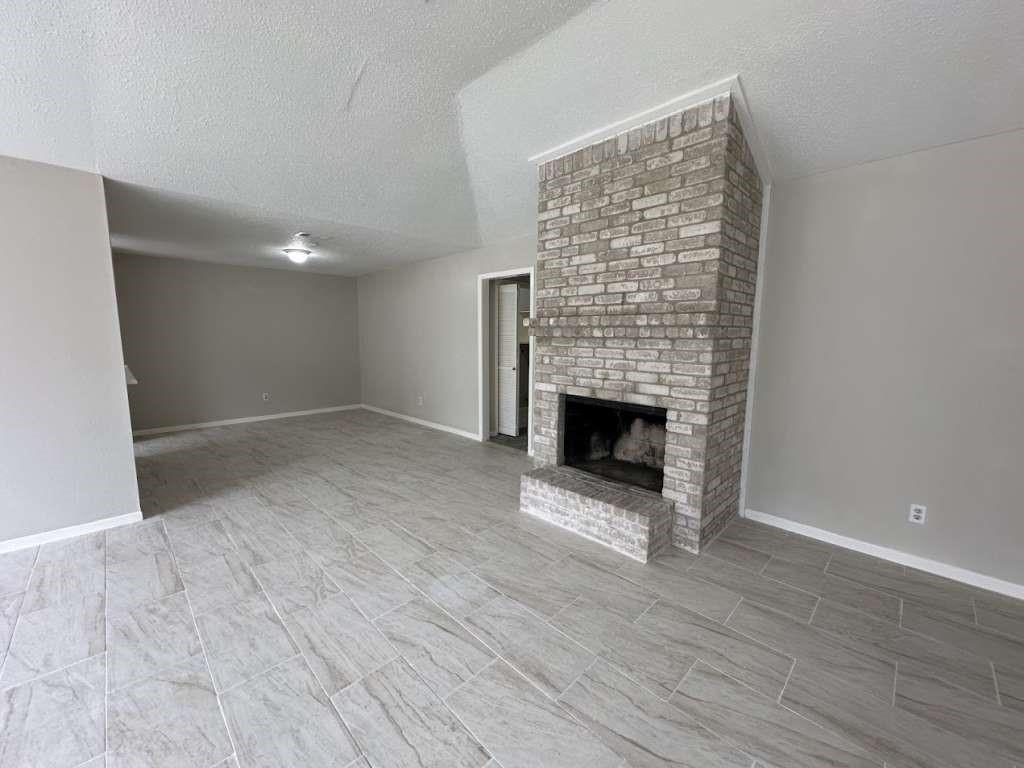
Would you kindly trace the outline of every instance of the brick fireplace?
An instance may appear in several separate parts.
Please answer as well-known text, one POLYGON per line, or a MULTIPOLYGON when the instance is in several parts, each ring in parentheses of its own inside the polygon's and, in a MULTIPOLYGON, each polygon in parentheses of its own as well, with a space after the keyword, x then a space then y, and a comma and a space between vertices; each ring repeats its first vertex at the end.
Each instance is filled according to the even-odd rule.
POLYGON ((535 335, 534 452, 538 469, 523 477, 523 511, 549 519, 644 560, 668 543, 696 552, 737 514, 761 212, 761 183, 730 96, 724 95, 680 113, 636 128, 540 166, 535 335), (598 401, 626 415, 584 438, 572 431, 587 420, 578 419, 579 403, 598 401), (647 484, 631 480, 631 462, 646 472, 647 484), (579 458, 588 445, 594 443, 590 458, 579 458), (662 446, 641 444, 650 436, 662 446), (631 412, 646 422, 634 424, 631 412), (617 424, 620 434, 607 439, 617 424))

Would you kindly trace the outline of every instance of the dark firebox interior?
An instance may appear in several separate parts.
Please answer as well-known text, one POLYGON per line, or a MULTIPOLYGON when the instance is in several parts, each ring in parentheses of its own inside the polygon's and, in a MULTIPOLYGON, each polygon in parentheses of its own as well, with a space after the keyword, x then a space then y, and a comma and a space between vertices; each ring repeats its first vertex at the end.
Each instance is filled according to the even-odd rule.
POLYGON ((654 407, 565 395, 564 400, 563 441, 563 460, 565 464, 617 481, 659 492, 663 486, 666 410, 654 407))

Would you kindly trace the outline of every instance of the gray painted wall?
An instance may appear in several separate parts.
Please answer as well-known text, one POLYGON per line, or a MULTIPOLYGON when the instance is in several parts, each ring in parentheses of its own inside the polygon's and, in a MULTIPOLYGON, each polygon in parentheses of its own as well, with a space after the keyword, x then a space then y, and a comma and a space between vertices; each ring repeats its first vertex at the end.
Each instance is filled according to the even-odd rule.
POLYGON ((1017 131, 775 185, 772 196, 753 411, 747 508, 1024 584, 1024 232, 1024 132, 1017 131), (928 523, 922 527, 906 522, 911 502, 928 504, 928 523))
POLYGON ((360 402, 356 284, 355 279, 278 270, 228 266, 184 260, 117 254, 114 263, 125 359, 140 383, 129 390, 133 428, 142 429, 353 404, 360 402), (269 392, 272 398, 264 403, 261 393, 269 392))
POLYGON ((368 404, 475 433, 478 429, 478 369, 477 306, 478 274, 534 266, 536 237, 530 236, 492 246, 358 277, 360 346, 363 401, 368 404), (417 405, 417 397, 423 395, 423 405, 417 405))
POLYGON ((97 175, 0 156, 0 226, 3 272, 0 282, 0 542, 140 511, 119 336, 102 180, 97 175))

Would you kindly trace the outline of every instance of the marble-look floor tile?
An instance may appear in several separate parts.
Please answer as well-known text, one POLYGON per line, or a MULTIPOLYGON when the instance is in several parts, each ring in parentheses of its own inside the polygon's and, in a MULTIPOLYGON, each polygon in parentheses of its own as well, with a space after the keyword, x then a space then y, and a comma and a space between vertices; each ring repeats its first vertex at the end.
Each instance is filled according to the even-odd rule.
POLYGON ((170 551, 170 544, 162 520, 158 518, 123 526, 106 531, 106 559, 108 567, 112 564, 130 562, 142 557, 170 551))
POLYGON ((890 595, 872 590, 841 578, 829 575, 819 566, 800 563, 795 563, 774 557, 761 572, 762 576, 797 588, 831 601, 836 602, 894 623, 899 622, 900 600, 890 595))
POLYGON ((754 757, 766 768, 881 768, 882 762, 871 757, 858 746, 781 706, 772 698, 765 697, 715 669, 699 662, 694 665, 670 702, 717 735, 754 757))
POLYGON ((709 557, 702 557, 689 569, 688 574, 712 583, 741 595, 751 601, 788 614, 802 621, 809 621, 819 598, 808 593, 762 577, 744 569, 721 560, 709 557))
MULTIPOLYGON (((400 517, 402 527, 427 544, 435 553, 443 555, 469 568, 474 567, 494 557, 493 546, 482 540, 467 527, 447 517, 423 516, 421 517, 400 517)), ((399 568, 404 574, 409 566, 399 568)))
POLYGON ((599 601, 606 609, 617 613, 624 618, 631 621, 636 619, 660 596, 636 584, 628 579, 598 567, 576 556, 569 556, 557 564, 551 571, 567 588, 588 599, 599 601))
POLYGON ((664 600, 660 600, 635 624, 660 638, 677 653, 683 653, 709 664, 760 692, 770 696, 778 696, 792 667, 792 657, 710 619, 664 600))
POLYGON ((734 520, 721 534, 720 539, 785 560, 824 568, 837 549, 832 545, 747 520, 734 520))
POLYGON ((422 598, 418 598, 378 618, 375 623, 405 659, 437 696, 443 699, 454 689, 473 676, 490 663, 495 656, 464 628, 448 615, 422 598))
MULTIPOLYGON (((1001 714, 1024 712, 1024 674, 1014 649, 1023 603, 745 520, 732 521, 703 557, 672 549, 645 566, 518 511, 519 474, 533 466, 528 457, 356 409, 348 412, 206 429, 140 439, 136 444, 140 494, 149 523, 106 532, 105 557, 94 539, 45 547, 29 608, 80 601, 82 594, 104 595, 105 570, 161 551, 160 523, 176 534, 218 520, 237 528, 249 551, 239 554, 226 530, 227 552, 197 559, 200 568, 177 562, 192 608, 202 618, 232 612, 238 603, 263 593, 248 564, 306 553, 356 599, 336 595, 317 607, 285 615, 287 659, 302 657, 332 694, 399 656, 397 651, 365 616, 383 617, 414 599, 429 600, 484 642, 464 620, 500 598, 501 591, 472 573, 486 565, 537 621, 546 613, 565 635, 644 691, 663 700, 684 666, 702 655, 766 692, 779 693, 790 655, 803 659, 795 665, 841 677, 840 695, 869 695, 892 710, 892 693, 884 702, 881 669, 920 681, 913 700, 933 709, 903 712, 935 725, 940 714, 971 746, 988 742, 982 725, 992 726, 995 762, 1007 753, 999 749, 1001 714), (390 558, 405 561, 389 521, 436 552, 392 569, 353 535, 380 536, 378 548, 396 547, 390 558), (735 628, 751 609, 738 610, 742 590, 753 606, 755 586, 768 591, 760 598, 774 628, 753 639, 735 628), (780 586, 819 598, 806 629, 798 621, 771 617, 793 593, 771 591, 780 586), (931 610, 937 639, 900 627, 896 610, 902 599, 931 610), (635 622, 628 620, 646 593, 699 615, 677 614, 651 604, 635 622), (707 580, 708 562, 740 575, 730 588, 707 580), (274 507, 254 494, 255 485, 284 485, 274 507), (347 607, 336 618, 319 615, 337 602, 347 607), (953 703, 940 695, 947 686, 964 697, 953 703), (757 667, 762 644, 778 646, 757 667), (607 572, 626 579, 639 591, 607 577, 607 572), (968 712, 956 708, 963 700, 974 705, 968 712), (728 620, 735 610, 733 627, 715 628, 728 620)), ((550 738, 512 724, 498 735, 518 766, 587 764, 586 746, 565 750, 550 747, 550 738)), ((258 623, 231 634, 233 652, 250 661, 246 644, 275 633, 258 623)), ((795 741, 796 749, 765 757, 790 766, 830 764, 795 741)), ((777 736, 777 711, 767 707, 768 720, 751 739, 777 736)), ((486 670, 449 693, 448 704, 486 675, 486 670)), ((549 696, 514 671, 532 695, 555 706, 549 696)), ((868 728, 861 713, 851 711, 851 727, 868 728)), ((0 608, 12 627, 17 607, 0 608)), ((355 755, 349 766, 371 764, 355 755)), ((911 607, 908 622, 920 621, 911 607)))
POLYGON ((0 670, 2 668, 14 631, 24 597, 23 593, 0 596, 0 670))
POLYGON ((15 593, 21 593, 25 591, 33 565, 35 561, 38 547, 32 547, 24 549, 0 554, 0 597, 15 593))
POLYGON ((202 650, 185 594, 180 593, 164 599, 112 615, 107 616, 108 686, 111 692, 200 655, 202 650))
POLYGON ((727 626, 798 660, 824 667, 852 685, 858 686, 882 700, 887 700, 891 697, 896 671, 894 663, 878 659, 877 655, 866 653, 855 644, 846 642, 841 638, 745 600, 728 620, 727 626))
POLYGON ((503 536, 499 529, 492 528, 485 531, 477 536, 477 548, 478 564, 493 561, 499 561, 524 572, 529 571, 537 572, 545 569, 561 558, 551 558, 514 539, 503 536))
POLYGON ((974 601, 977 620, 979 625, 998 631, 1024 641, 1024 602, 992 593, 983 593, 975 596, 974 601))
POLYGON ((999 693, 999 701, 1006 707, 1024 713, 1024 671, 1006 668, 994 664, 994 671, 999 693))
POLYGON ((234 517, 225 517, 223 524, 243 559, 251 566, 255 566, 299 553, 301 549, 296 540, 276 521, 267 524, 251 525, 239 524, 234 517))
POLYGON ((924 670, 930 675, 946 680, 995 701, 995 692, 990 663, 985 659, 944 643, 901 629, 898 625, 868 616, 823 599, 810 624, 853 644, 857 648, 878 658, 896 663, 900 669, 924 670))
POLYGON ((491 757, 443 703, 403 660, 398 659, 382 667, 335 696, 332 700, 362 749, 374 766, 382 768, 481 768, 491 757))
POLYGON ((825 570, 830 571, 849 568, 880 576, 895 578, 903 576, 907 573, 907 568, 900 564, 878 558, 855 551, 840 548, 836 548, 825 570))
POLYGON ((23 614, 49 607, 59 606, 105 592, 105 538, 101 532, 41 546, 30 578, 22 608, 23 614))
POLYGON ((172 536, 191 527, 216 520, 222 516, 219 510, 211 503, 201 500, 195 500, 189 503, 169 504, 161 502, 161 510, 160 518, 168 532, 172 536))
POLYGON ((617 613, 607 610, 601 605, 586 598, 579 598, 551 620, 554 626, 592 652, 599 655, 633 680, 664 699, 668 698, 695 660, 686 647, 625 619, 617 613))
POLYGON ((563 708, 549 699, 506 664, 498 660, 447 698, 447 703, 503 768, 622 768, 622 758, 582 725, 563 708))
POLYGON ((538 570, 524 570, 518 562, 496 559, 484 563, 476 567, 473 572, 492 588, 543 616, 550 617, 569 604, 578 596, 579 592, 563 583, 557 564, 551 565, 545 564, 538 570))
POLYGON ((552 541, 533 534, 519 526, 508 524, 503 524, 482 532, 478 535, 484 542, 500 548, 510 547, 509 552, 519 547, 524 547, 544 559, 554 562, 559 561, 570 554, 570 550, 552 541))
POLYGON ((740 543, 720 537, 701 550, 702 554, 718 558, 759 574, 772 556, 747 547, 740 543))
POLYGON ((527 514, 517 514, 510 523, 525 530, 537 537, 555 544, 604 569, 613 572, 632 559, 606 546, 580 536, 568 530, 527 514))
POLYGON ((464 622, 479 639, 553 698, 565 690, 594 659, 593 654, 508 597, 500 597, 467 616, 464 622))
POLYGON ((205 561, 234 552, 236 548, 221 520, 212 520, 181 530, 172 530, 169 535, 172 548, 181 570, 200 570, 205 561))
POLYGON ((299 610, 285 617, 287 627, 317 679, 330 696, 397 656, 398 652, 379 630, 369 622, 346 595, 338 595, 314 607, 299 610))
POLYGON ((300 529, 291 531, 302 550, 319 563, 322 558, 329 560, 350 560, 365 554, 369 551, 353 534, 335 521, 328 519, 327 524, 321 527, 300 529))
POLYGON ((282 526, 294 535, 298 532, 321 529, 331 524, 332 520, 325 513, 318 509, 309 501, 304 501, 278 505, 272 505, 268 507, 282 526))
POLYGON ((302 493, 300 483, 282 479, 261 482, 256 485, 255 490, 257 497, 266 505, 285 505, 290 503, 308 501, 307 497, 302 493))
POLYGON ((326 768, 344 768, 359 758, 359 752, 350 735, 312 673, 300 657, 296 657, 225 693, 222 697, 223 708, 237 753, 240 768, 283 768, 287 766, 314 766, 326 768))
POLYGON ((589 669, 559 698, 559 702, 634 768, 750 768, 751 757, 739 751, 697 724, 680 710, 655 697, 601 660, 589 669))
POLYGON ((459 619, 498 596, 498 592, 456 560, 442 553, 435 553, 407 567, 404 571, 405 577, 414 585, 445 610, 459 619))
POLYGON ((61 670, 21 685, 0 691, 0 765, 4 768, 66 768, 79 765, 104 752, 105 665, 103 655, 98 655, 61 670))
POLYGON ((979 744, 987 745, 1007 758, 1024 762, 1024 714, 972 695, 953 685, 928 677, 905 672, 901 669, 896 681, 895 705, 931 722, 939 728, 979 744))
POLYGON ((182 566, 181 574, 193 610, 197 616, 224 606, 229 606, 261 594, 262 590, 248 566, 237 552, 231 551, 225 554, 206 559, 192 566, 182 566))
POLYGON ((850 686, 826 671, 798 664, 783 694, 782 703, 800 714, 842 736, 886 764, 910 768, 1011 768, 1010 760, 937 727, 928 721, 850 686))
POLYGON ((415 589, 398 574, 374 554, 369 553, 352 560, 323 562, 322 566, 330 577, 353 601, 356 605, 368 618, 372 619, 414 598, 418 595, 415 589))
POLYGON ((8 687, 48 673, 103 652, 105 648, 104 629, 104 599, 98 595, 87 595, 76 601, 21 614, 13 634, 0 680, 0 687, 8 687))
POLYGON ((393 522, 387 522, 361 531, 356 535, 359 540, 379 557, 393 567, 399 569, 428 555, 433 551, 431 547, 393 522))
POLYGON ((171 595, 183 590, 184 586, 170 551, 165 550, 149 554, 144 554, 131 560, 108 561, 106 572, 106 587, 107 609, 112 612, 120 611, 171 595))
POLYGON ((319 566, 304 553, 255 566, 252 571, 269 596, 272 602, 281 614, 291 613, 301 608, 314 607, 340 593, 340 589, 330 580, 319 566))
POLYGON ((209 673, 202 657, 196 657, 177 666, 169 668, 141 682, 127 687, 110 695, 108 703, 107 741, 108 745, 107 768, 191 768, 195 766, 211 766, 227 758, 233 751, 209 673))
MULTIPOLYGON (((689 575, 684 570, 671 563, 672 558, 659 557, 645 564, 634 561, 623 565, 618 569, 617 573, 665 598, 718 621, 724 621, 738 604, 741 598, 737 593, 689 575)), ((694 560, 684 560, 689 566, 694 560)))
POLYGON ((863 556, 857 557, 845 552, 832 558, 826 569, 829 573, 878 591, 922 605, 931 606, 956 615, 963 621, 970 622, 974 620, 972 596, 968 588, 962 585, 950 586, 952 582, 942 582, 933 577, 908 570, 890 563, 879 563, 863 556))
POLYGON ((265 596, 258 595, 245 601, 210 612, 196 618, 198 626, 218 691, 226 690, 297 654, 298 650, 265 596))
POLYGON ((909 601, 904 601, 901 623, 903 628, 957 647, 1000 664, 1013 668, 1024 670, 1024 640, 1013 638, 991 629, 963 623, 957 618, 943 611, 916 604, 909 601))

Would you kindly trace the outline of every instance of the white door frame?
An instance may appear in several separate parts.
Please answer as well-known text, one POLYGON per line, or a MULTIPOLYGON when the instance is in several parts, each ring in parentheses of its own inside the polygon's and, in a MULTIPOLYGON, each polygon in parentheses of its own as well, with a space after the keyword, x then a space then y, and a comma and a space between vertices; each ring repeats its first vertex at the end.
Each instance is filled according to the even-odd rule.
MULTIPOLYGON (((491 374, 487 352, 491 334, 490 323, 490 300, 489 281, 495 279, 528 275, 530 279, 530 318, 535 317, 536 287, 534 277, 534 268, 530 266, 488 273, 478 275, 477 317, 478 343, 478 400, 479 406, 478 439, 482 442, 490 438, 490 384, 491 374)), ((528 454, 533 455, 533 402, 534 360, 535 340, 531 333, 529 345, 528 412, 527 430, 528 438, 528 454)))

